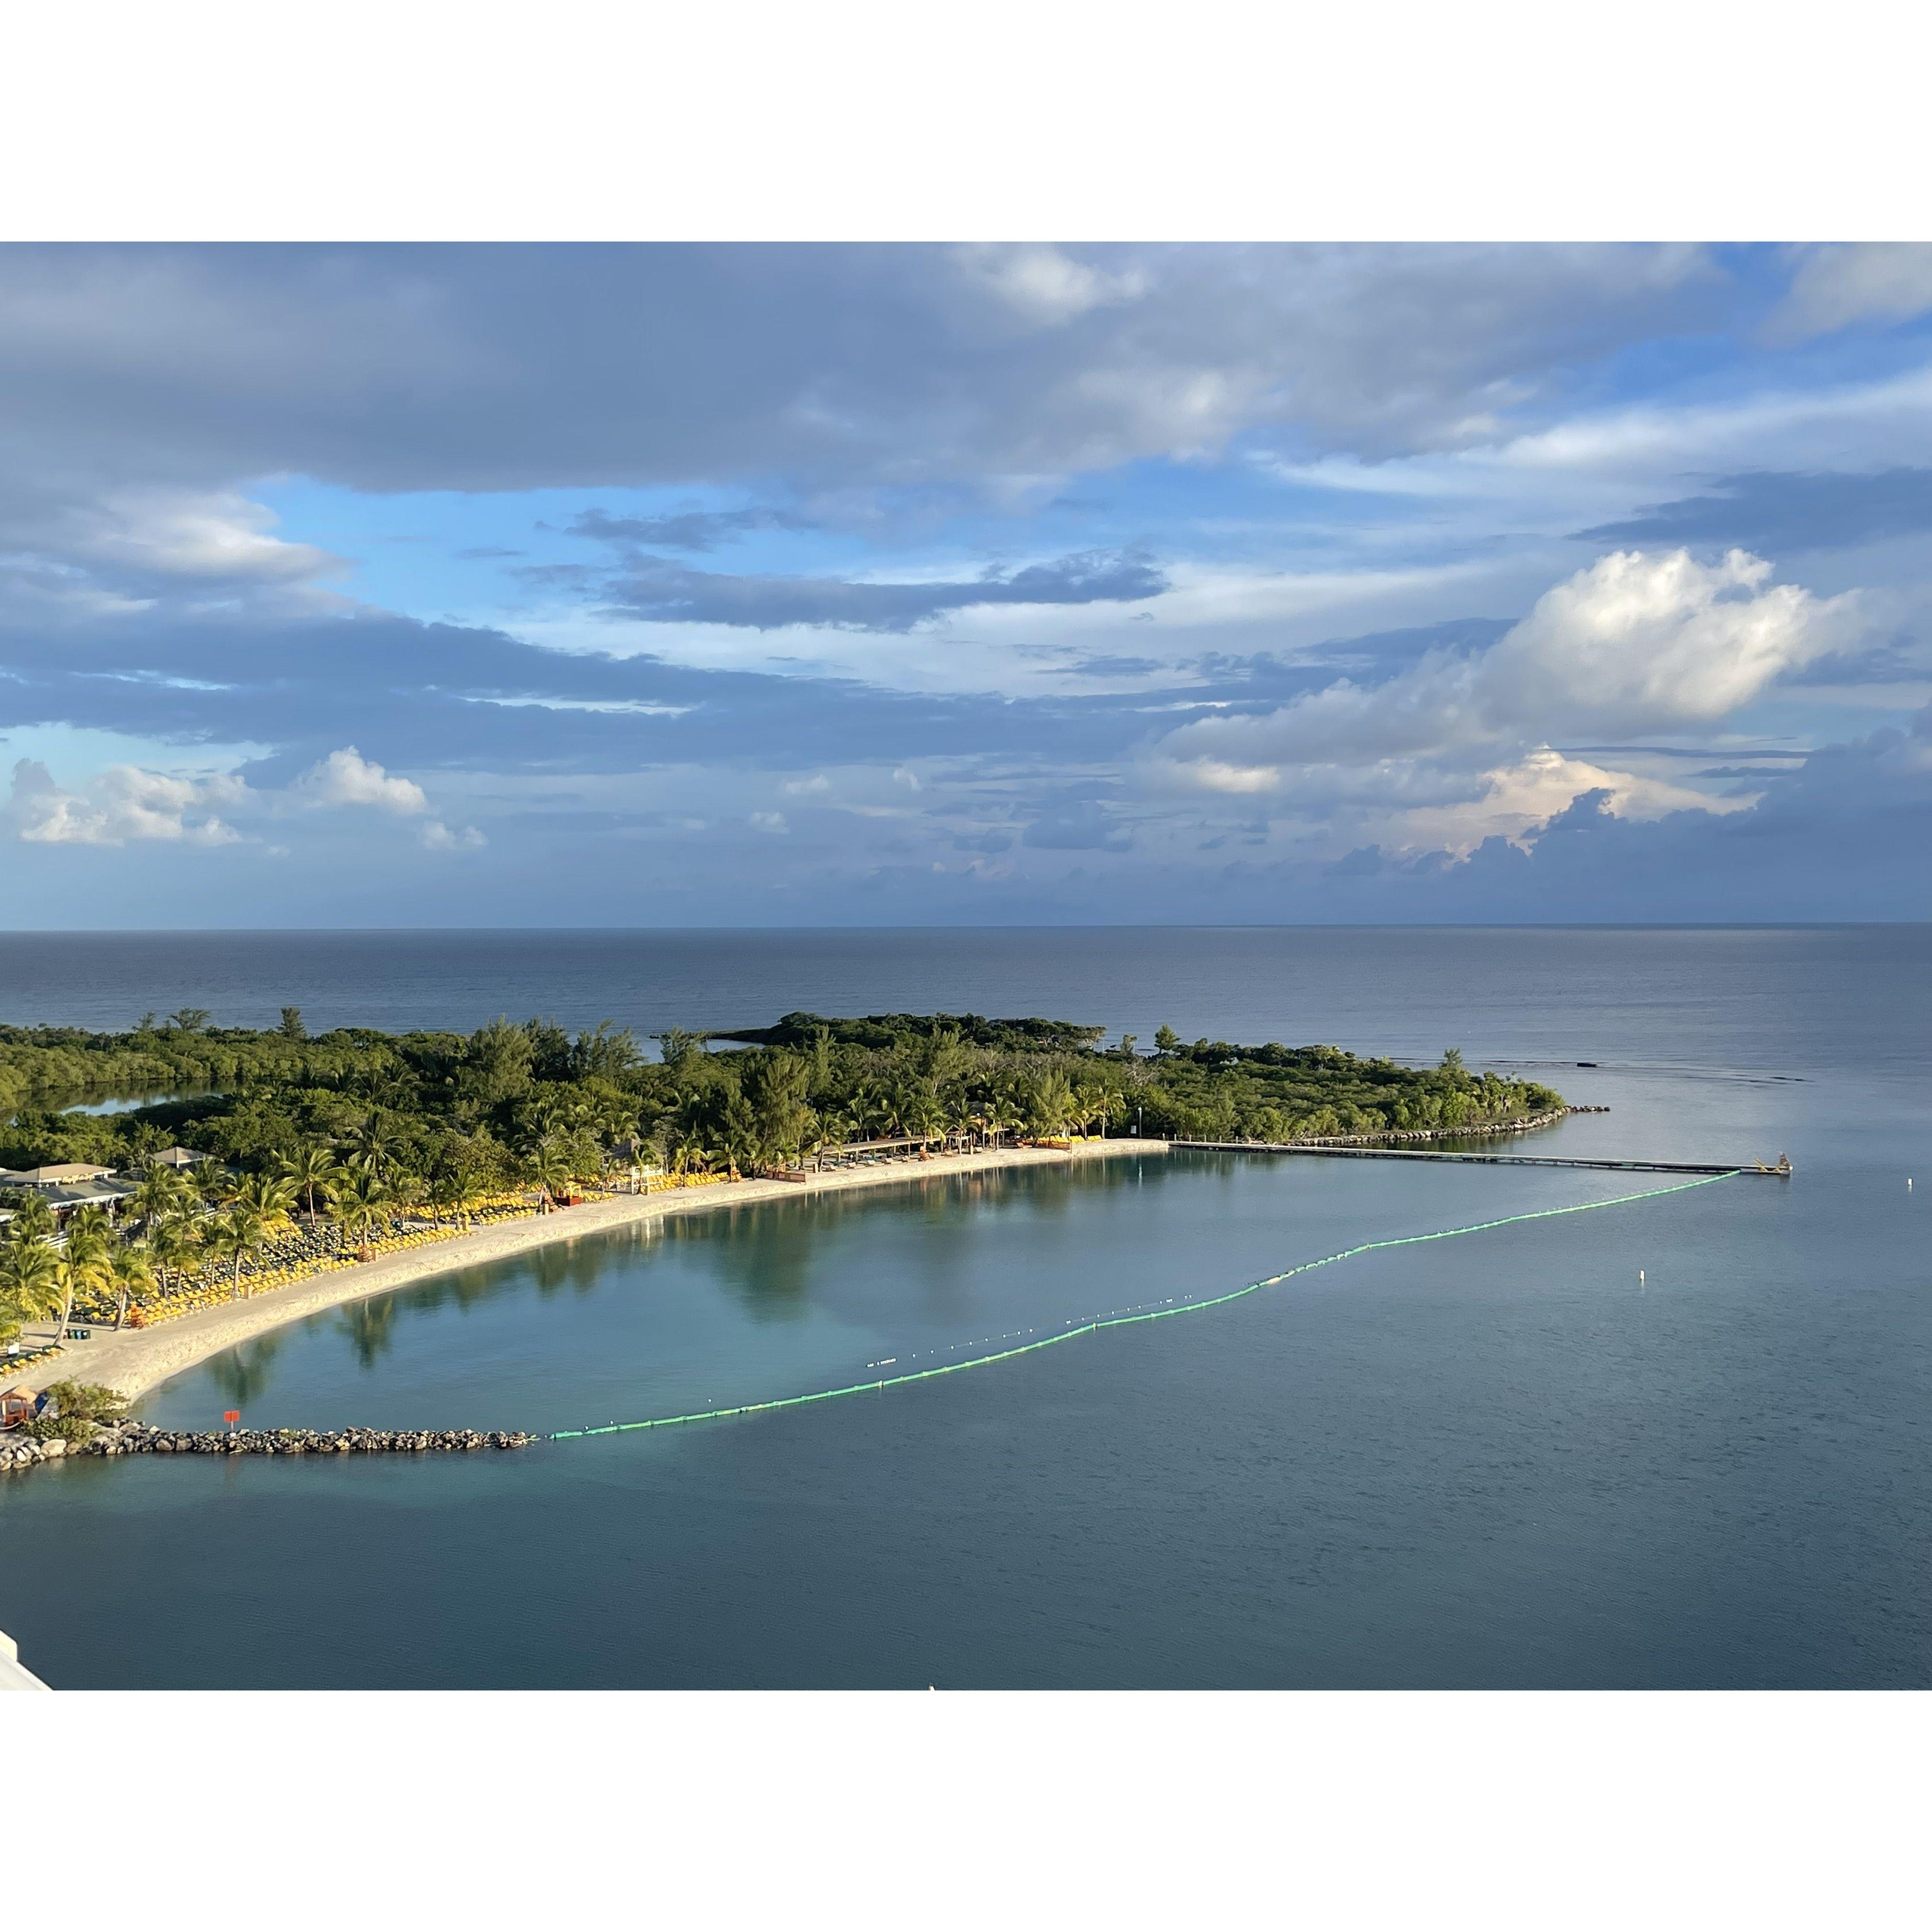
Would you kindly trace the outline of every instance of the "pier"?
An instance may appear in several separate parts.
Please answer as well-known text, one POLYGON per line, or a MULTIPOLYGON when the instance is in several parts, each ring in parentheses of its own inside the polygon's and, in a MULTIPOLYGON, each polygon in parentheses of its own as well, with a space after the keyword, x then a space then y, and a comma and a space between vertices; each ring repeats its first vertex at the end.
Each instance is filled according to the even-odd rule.
POLYGON ((1306 1144, 1252 1142, 1219 1142, 1174 1139, 1170 1146, 1196 1150, 1286 1154, 1334 1159, 1377 1159, 1426 1162, 1511 1166, 1713 1176, 1736 1173, 1788 1178, 1792 1171, 1788 1157, 1781 1154, 1774 1166, 1755 1161, 1702 1163, 1528 1155, 1507 1153, 1431 1151, 1389 1148, 1342 1147, 1306 1144))

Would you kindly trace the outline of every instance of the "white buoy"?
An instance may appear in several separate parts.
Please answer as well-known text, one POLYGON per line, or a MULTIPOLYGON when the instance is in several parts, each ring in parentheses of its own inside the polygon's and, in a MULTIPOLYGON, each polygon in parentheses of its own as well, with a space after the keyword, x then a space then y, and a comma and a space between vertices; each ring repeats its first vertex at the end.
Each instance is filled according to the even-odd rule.
POLYGON ((1640 1282, 1642 1286, 1646 1281, 1645 1270, 1640 1269, 1640 1282))

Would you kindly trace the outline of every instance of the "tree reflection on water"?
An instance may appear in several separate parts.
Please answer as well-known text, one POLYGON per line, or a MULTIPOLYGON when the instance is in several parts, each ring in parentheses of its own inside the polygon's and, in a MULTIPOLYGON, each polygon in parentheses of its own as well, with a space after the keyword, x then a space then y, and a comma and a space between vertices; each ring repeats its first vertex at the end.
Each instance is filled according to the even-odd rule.
POLYGON ((282 1346, 288 1330, 272 1332, 238 1345, 211 1359, 207 1366, 210 1378, 233 1407, 244 1409, 267 1389, 272 1380, 272 1366, 282 1346))
POLYGON ((349 1340, 359 1363, 364 1369, 371 1368, 392 1348, 400 1297, 385 1294, 351 1303, 337 1312, 336 1328, 349 1340))

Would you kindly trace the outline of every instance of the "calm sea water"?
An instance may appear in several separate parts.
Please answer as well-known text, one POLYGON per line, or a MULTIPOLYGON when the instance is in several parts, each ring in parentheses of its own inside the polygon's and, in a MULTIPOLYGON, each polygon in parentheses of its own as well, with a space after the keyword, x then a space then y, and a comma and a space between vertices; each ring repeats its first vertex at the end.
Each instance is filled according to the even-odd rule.
MULTIPOLYGON (((1928 929, 1797 931, 1063 932, 958 934, 298 935, 0 939, 0 1018, 110 1023, 184 1004, 244 1021, 298 1003, 314 1024, 471 1024, 498 1010, 656 1027, 759 1022, 790 1007, 1047 1012, 1134 1031, 1306 1040, 1540 1070, 1572 1098, 1611 1104, 1542 1137, 1538 1150, 1794 1159, 1790 1182, 1750 1179, 1353 1260, 1217 1311, 1122 1329, 910 1388, 755 1418, 459 1459, 86 1463, 0 1484, 0 1620, 40 1673, 62 1684, 364 1685, 1900 1686, 1932 1678, 1932 1266, 1927 1260, 1928 929)), ((252 1421, 572 1426, 800 1391, 940 1361, 1090 1313, 1214 1291, 1359 1241, 1608 1197, 1636 1184, 1608 1174, 1184 1156, 974 1180, 958 1177, 706 1216, 451 1276, 262 1338, 157 1391, 149 1414, 205 1425, 236 1406, 252 1421)))

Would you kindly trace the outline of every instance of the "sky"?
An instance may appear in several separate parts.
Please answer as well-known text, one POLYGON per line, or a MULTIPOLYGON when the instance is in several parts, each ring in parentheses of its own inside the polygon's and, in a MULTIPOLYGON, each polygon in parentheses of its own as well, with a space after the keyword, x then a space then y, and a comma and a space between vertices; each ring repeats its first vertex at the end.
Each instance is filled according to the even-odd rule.
POLYGON ((784 245, 0 247, 0 823, 13 928, 1790 921, 1932 918, 1932 248, 1913 245, 784 245))

